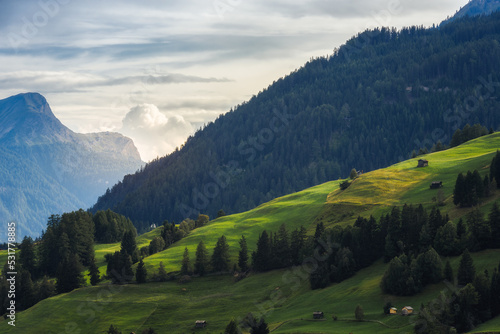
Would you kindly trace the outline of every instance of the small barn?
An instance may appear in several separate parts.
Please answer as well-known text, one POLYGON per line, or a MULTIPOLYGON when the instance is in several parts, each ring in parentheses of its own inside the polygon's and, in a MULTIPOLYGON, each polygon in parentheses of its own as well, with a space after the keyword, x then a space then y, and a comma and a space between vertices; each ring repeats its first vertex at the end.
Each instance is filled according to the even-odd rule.
POLYGON ((323 319, 324 317, 324 312, 318 311, 317 312, 313 312, 313 318, 316 319, 323 319))
POLYGON ((205 328, 207 326, 207 322, 204 320, 197 320, 195 324, 195 328, 205 328))
POLYGON ((438 189, 443 187, 443 182, 441 181, 435 181, 431 183, 430 188, 433 189, 438 189))
POLYGON ((429 165, 429 161, 424 159, 420 159, 419 161, 418 159, 418 166, 416 167, 427 167, 429 165))
POLYGON ((402 310, 401 314, 404 315, 411 315, 413 312, 413 308, 410 306, 405 306, 402 310))
POLYGON ((393 307, 391 308, 390 309, 390 314, 397 314, 397 308, 393 307))

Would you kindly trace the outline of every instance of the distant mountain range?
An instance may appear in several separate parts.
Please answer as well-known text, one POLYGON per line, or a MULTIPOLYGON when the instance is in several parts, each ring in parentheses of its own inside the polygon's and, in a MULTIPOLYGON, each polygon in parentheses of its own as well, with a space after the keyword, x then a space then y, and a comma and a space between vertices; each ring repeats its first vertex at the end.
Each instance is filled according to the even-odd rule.
POLYGON ((453 17, 449 19, 444 21, 443 23, 447 23, 466 16, 470 17, 482 15, 489 15, 499 10, 500 8, 500 0, 471 0, 470 2, 459 10, 457 12, 453 17))
POLYGON ((242 212, 274 198, 331 180, 347 177, 353 168, 366 172, 409 158, 413 150, 438 148, 449 143, 456 129, 477 123, 496 130, 500 124, 500 12, 488 16, 480 16, 449 23, 440 28, 409 27, 400 30, 381 28, 363 32, 348 41, 330 56, 314 59, 289 75, 276 81, 270 86, 205 127, 187 140, 181 149, 149 164, 139 173, 128 176, 100 198, 92 210, 111 209, 130 218, 140 228, 165 220, 176 221, 202 213, 215 217, 221 209, 228 213, 242 212))
POLYGON ((142 166, 140 156, 132 140, 117 133, 103 133, 79 134, 72 131, 62 124, 55 116, 45 98, 38 93, 28 93, 14 96, 0 101, 0 222, 16 221, 18 225, 18 236, 26 235, 37 236, 45 226, 49 215, 61 213, 81 208, 85 209, 91 206, 99 195, 125 175, 136 171, 142 166))

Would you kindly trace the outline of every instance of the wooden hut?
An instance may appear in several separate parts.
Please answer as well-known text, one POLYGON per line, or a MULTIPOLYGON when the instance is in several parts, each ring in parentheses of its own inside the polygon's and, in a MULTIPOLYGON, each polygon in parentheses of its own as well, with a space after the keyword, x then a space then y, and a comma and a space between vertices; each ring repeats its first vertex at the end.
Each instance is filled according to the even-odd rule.
POLYGON ((438 189, 443 187, 443 182, 441 181, 435 181, 431 183, 430 188, 433 189, 438 189))
POLYGON ((390 309, 390 314, 397 314, 397 308, 393 307, 391 308, 390 309))
POLYGON ((195 324, 195 327, 198 328, 205 328, 207 326, 207 322, 204 320, 197 320, 195 324))
POLYGON ((324 312, 318 311, 317 312, 313 312, 313 318, 316 319, 323 319, 324 317, 324 312))
POLYGON ((410 306, 406 306, 402 309, 402 313, 400 314, 407 316, 407 315, 411 315, 413 312, 413 308, 410 306))
POLYGON ((416 167, 427 167, 429 165, 429 161, 424 159, 420 159, 419 161, 418 159, 418 166, 416 167))

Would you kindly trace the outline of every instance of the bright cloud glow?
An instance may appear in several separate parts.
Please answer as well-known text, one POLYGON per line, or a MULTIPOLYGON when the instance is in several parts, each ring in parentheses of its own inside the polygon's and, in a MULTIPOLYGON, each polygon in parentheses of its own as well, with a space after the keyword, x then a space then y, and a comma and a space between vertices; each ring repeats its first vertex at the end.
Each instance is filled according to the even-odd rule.
POLYGON ((82 1, 70 0, 26 0, 20 1, 0 0, 0 99, 23 92, 38 92, 46 96, 54 112, 65 125, 78 132, 91 132, 107 130, 122 131, 134 140, 145 160, 165 155, 183 143, 194 130, 256 94, 275 80, 298 68, 311 58, 331 54, 332 50, 360 31, 377 26, 436 25, 466 4, 467 0, 418 1, 404 0, 302 0, 298 1, 160 0, 139 1, 135 0, 82 1))

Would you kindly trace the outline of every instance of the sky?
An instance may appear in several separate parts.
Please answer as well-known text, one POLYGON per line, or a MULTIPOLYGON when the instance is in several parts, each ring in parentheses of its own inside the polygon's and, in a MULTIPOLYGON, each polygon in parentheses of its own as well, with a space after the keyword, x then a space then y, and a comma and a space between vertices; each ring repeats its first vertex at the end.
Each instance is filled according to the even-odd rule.
POLYGON ((119 132, 133 139, 144 161, 164 156, 183 144, 197 129, 257 94, 278 79, 299 68, 312 58, 328 55, 354 35, 366 29, 383 26, 401 28, 405 26, 438 24, 466 4, 469 0, 305 0, 299 1, 265 0, 85 0, 0 0, 0 99, 24 92, 38 92, 46 97, 55 115, 71 130, 82 133, 109 131, 119 132))

